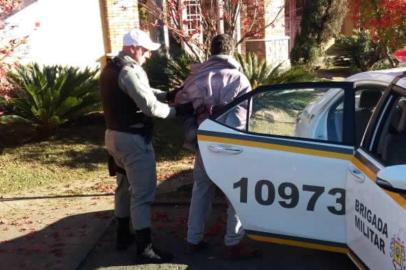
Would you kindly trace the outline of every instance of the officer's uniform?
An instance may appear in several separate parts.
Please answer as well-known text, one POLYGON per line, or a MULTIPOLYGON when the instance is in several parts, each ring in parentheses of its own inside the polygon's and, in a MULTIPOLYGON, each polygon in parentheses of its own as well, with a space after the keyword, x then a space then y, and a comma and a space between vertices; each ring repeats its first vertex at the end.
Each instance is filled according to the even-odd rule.
POLYGON ((107 150, 114 158, 117 165, 125 170, 126 176, 120 173, 118 174, 115 204, 115 213, 118 218, 131 216, 133 228, 137 230, 150 227, 150 206, 155 196, 156 182, 156 167, 154 150, 151 143, 152 130, 153 126, 151 116, 163 118, 169 118, 175 116, 175 110, 164 103, 159 102, 157 98, 164 98, 166 92, 150 87, 147 76, 141 66, 130 57, 121 53, 108 64, 101 75, 101 89, 103 105, 107 127, 105 134, 105 141, 107 150))

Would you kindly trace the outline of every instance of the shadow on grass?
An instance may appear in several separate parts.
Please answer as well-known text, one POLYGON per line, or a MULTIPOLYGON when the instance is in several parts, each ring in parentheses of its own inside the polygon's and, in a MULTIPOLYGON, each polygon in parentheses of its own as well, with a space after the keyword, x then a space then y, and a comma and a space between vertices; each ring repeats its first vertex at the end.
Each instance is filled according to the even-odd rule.
MULTIPOLYGON (((3 134, 3 138, 9 138, 5 141, 0 141, 0 154, 4 148, 12 149, 16 154, 18 159, 28 162, 34 162, 49 165, 64 166, 70 168, 83 168, 89 170, 95 170, 99 168, 99 165, 107 162, 107 155, 104 145, 104 138, 105 124, 101 114, 94 115, 89 119, 83 119, 73 124, 62 127, 52 136, 42 141, 28 140, 33 131, 20 126, 8 131, 8 135, 3 134), (13 136, 20 137, 14 139, 13 136)), ((180 123, 174 120, 165 120, 155 119, 155 127, 153 141, 157 159, 159 161, 179 160, 192 153, 182 149, 183 138, 180 123)))
POLYGON ((61 166, 76 169, 84 168, 91 171, 99 169, 99 164, 103 164, 107 162, 107 154, 105 149, 101 146, 87 145, 84 149, 60 149, 63 148, 69 148, 69 143, 63 142, 51 142, 53 145, 52 149, 47 149, 47 146, 39 147, 31 147, 25 151, 21 151, 19 154, 19 160, 38 163, 45 165, 61 166), (62 148, 57 148, 59 144, 62 148))

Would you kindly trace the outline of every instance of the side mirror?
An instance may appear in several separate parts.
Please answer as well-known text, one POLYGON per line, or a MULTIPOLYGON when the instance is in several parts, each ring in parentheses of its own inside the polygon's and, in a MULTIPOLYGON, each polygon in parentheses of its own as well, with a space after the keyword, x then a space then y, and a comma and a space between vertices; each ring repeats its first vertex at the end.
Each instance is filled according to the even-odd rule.
POLYGON ((397 165, 393 166, 390 166, 385 168, 378 172, 376 183, 379 186, 385 189, 396 192, 406 194, 406 165, 397 165))

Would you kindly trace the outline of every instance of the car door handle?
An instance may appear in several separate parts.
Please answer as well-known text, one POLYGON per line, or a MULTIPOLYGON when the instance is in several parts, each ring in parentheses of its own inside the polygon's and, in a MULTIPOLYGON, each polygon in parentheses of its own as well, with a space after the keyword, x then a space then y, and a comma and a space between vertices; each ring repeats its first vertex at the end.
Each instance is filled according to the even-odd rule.
POLYGON ((363 183, 365 180, 365 175, 358 169, 354 167, 350 167, 349 169, 348 167, 348 171, 355 177, 354 180, 358 182, 363 183))
POLYGON ((212 144, 208 146, 208 148, 209 150, 215 153, 222 153, 226 154, 235 155, 239 154, 243 151, 242 148, 237 147, 228 145, 224 145, 212 144))

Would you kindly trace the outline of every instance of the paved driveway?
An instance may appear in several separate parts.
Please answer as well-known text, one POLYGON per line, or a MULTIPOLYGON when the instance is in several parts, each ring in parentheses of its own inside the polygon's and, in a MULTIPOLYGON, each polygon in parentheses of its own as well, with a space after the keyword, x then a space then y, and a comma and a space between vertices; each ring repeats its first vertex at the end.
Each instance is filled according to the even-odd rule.
POLYGON ((173 270, 177 269, 198 270, 213 270, 222 269, 226 270, 245 269, 263 269, 294 270, 305 269, 318 270, 327 269, 331 270, 356 269, 350 260, 344 255, 263 243, 245 240, 246 244, 261 250, 262 254, 261 258, 249 260, 230 261, 222 259, 222 240, 224 229, 225 205, 222 197, 218 196, 211 219, 208 224, 206 238, 211 247, 203 253, 192 255, 185 254, 186 221, 190 191, 183 191, 158 197, 157 203, 153 208, 154 240, 158 247, 171 251, 176 256, 172 264, 154 265, 134 265, 135 246, 124 252, 118 252, 114 250, 115 223, 111 225, 89 256, 79 269, 83 270, 88 269, 162 269, 173 270))

